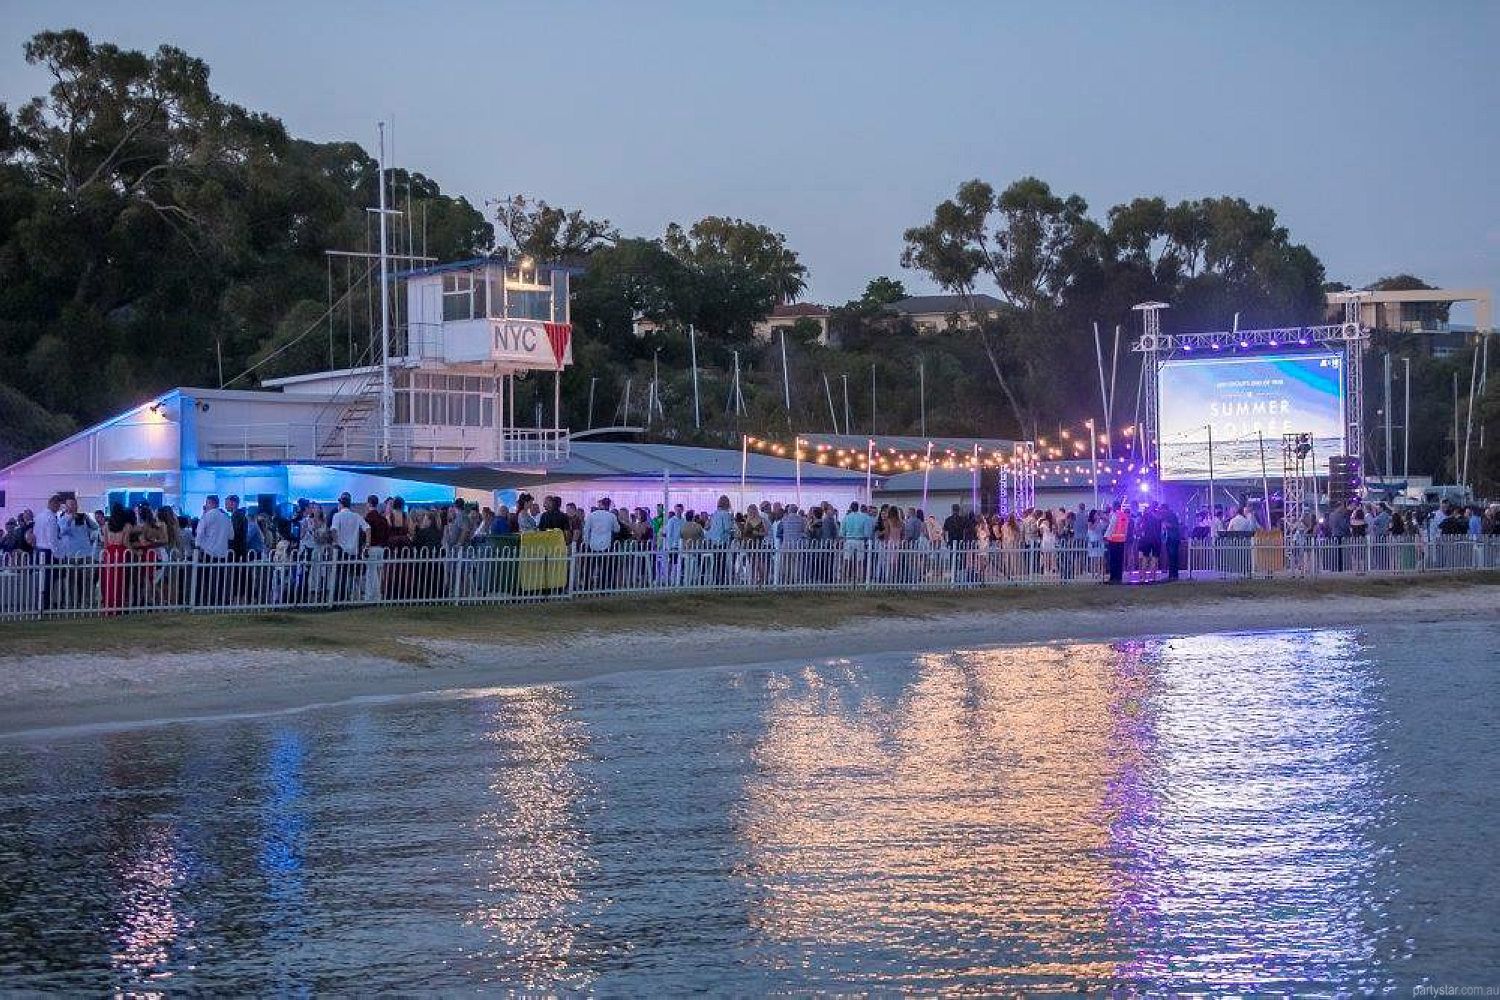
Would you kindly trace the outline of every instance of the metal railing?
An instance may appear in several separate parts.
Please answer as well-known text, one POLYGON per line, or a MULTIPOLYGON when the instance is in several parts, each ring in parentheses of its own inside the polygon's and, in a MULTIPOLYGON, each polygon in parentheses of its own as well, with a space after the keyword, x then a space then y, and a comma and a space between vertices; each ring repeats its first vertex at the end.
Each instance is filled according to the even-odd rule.
MULTIPOLYGON (((381 433, 365 424, 347 425, 332 420, 308 424, 290 423, 260 423, 205 426, 200 446, 203 460, 214 462, 302 461, 319 462, 333 461, 368 462, 380 461, 381 433)), ((396 425, 391 428, 391 461, 414 463, 503 462, 538 465, 560 462, 568 459, 570 442, 568 428, 503 428, 498 431, 492 427, 440 427, 421 425, 396 425)))
MULTIPOLYGON (((1103 546, 1068 542, 1054 548, 917 544, 890 545, 877 541, 810 541, 781 548, 767 544, 689 545, 671 548, 625 543, 598 552, 584 547, 562 548, 560 540, 548 551, 531 551, 506 542, 453 549, 370 549, 354 557, 328 545, 262 557, 216 560, 197 552, 181 555, 110 550, 97 557, 55 561, 13 554, 0 563, 0 620, 161 612, 239 612, 428 604, 510 604, 595 596, 659 593, 844 590, 915 591, 1096 583, 1106 579, 1108 557, 1103 546)), ((1500 538, 1456 536, 1433 541, 1416 538, 1295 541, 1223 537, 1209 541, 1183 540, 1178 551, 1179 578, 1196 582, 1326 576, 1402 576, 1500 568, 1500 538)), ((1165 552, 1153 569, 1132 544, 1124 550, 1125 583, 1167 578, 1171 554, 1165 552)))

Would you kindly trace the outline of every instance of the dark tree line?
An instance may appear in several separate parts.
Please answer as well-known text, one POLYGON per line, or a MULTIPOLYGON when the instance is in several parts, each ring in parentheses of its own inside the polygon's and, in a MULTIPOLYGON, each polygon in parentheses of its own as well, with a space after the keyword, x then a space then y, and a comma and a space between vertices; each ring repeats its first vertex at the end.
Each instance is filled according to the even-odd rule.
MULTIPOLYGON (((896 277, 876 277, 861 297, 832 309, 832 346, 816 342, 817 324, 799 323, 783 347, 751 336, 756 322, 806 290, 808 270, 781 233, 727 214, 670 226, 658 237, 623 235, 608 221, 521 195, 500 203, 492 220, 422 175, 394 169, 388 196, 403 214, 393 231, 396 251, 452 260, 503 249, 585 269, 574 285, 575 365, 564 375, 569 425, 584 427, 592 387, 595 426, 625 416, 642 423, 653 376, 662 413, 651 418, 652 434, 669 439, 736 444, 741 433, 785 437, 792 429, 915 434, 923 426, 917 370, 926 384, 925 428, 930 435, 1019 436, 1077 424, 1099 410, 1092 327, 1098 322, 1108 345, 1117 324, 1127 345, 1138 331, 1137 302, 1166 301, 1165 331, 1274 326, 1322 322, 1326 285, 1323 264, 1291 235, 1272 209, 1227 196, 1180 201, 1141 197, 1094 216, 1084 200, 1027 177, 1002 188, 969 180, 904 235, 900 264, 958 296, 994 295, 1003 305, 978 328, 920 333, 886 310, 906 290, 896 277), (693 425, 689 328, 696 330, 702 428, 693 425), (745 414, 730 406, 735 354, 739 355, 745 414)), ((377 163, 358 143, 296 140, 275 117, 230 104, 211 90, 207 65, 170 45, 144 55, 66 31, 37 34, 23 54, 52 78, 47 93, 12 109, 0 105, 0 352, 0 463, 172 385, 254 385, 258 378, 368 359, 372 286, 366 261, 326 258, 324 251, 371 249, 377 163)), ((1413 344, 1375 344, 1413 357, 1412 470, 1445 472, 1452 458, 1451 374, 1461 369, 1466 390, 1470 358, 1428 359, 1413 344)), ((1494 388, 1481 414, 1487 452, 1471 462, 1494 477, 1500 417, 1494 388)), ((1138 367, 1125 349, 1118 378, 1116 423, 1132 420, 1138 367)), ((1413 287, 1411 276, 1397 276, 1388 287, 1413 287)))

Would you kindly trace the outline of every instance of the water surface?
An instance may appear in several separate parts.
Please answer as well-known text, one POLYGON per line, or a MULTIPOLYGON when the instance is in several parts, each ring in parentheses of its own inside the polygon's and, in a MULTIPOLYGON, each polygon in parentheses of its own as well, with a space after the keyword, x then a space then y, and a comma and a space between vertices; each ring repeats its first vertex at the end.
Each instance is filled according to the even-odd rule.
POLYGON ((824 989, 975 992, 1112 986, 1150 991, 1363 993, 1427 985, 1500 983, 1500 882, 1496 847, 1500 627, 1469 624, 1304 631, 885 656, 752 669, 634 674, 580 684, 333 706, 297 714, 59 734, 0 742, 0 979, 6 989, 297 994, 325 991, 536 989, 622 995, 824 989))

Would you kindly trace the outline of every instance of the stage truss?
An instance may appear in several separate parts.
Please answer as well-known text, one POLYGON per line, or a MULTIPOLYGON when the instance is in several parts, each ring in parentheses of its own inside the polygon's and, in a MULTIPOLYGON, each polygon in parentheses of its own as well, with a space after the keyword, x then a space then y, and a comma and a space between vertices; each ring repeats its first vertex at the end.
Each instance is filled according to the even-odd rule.
MULTIPOLYGON (((1300 519, 1305 511, 1310 509, 1307 499, 1307 468, 1308 458, 1312 451, 1311 433, 1289 433, 1282 436, 1283 478, 1283 525, 1289 525, 1300 519)), ((1316 491, 1314 491, 1314 508, 1316 505, 1316 491)))
POLYGON ((1361 416, 1364 412, 1363 354, 1369 343, 1369 331, 1359 322, 1359 301, 1354 297, 1344 303, 1344 323, 1283 328, 1181 334, 1161 334, 1158 312, 1168 307, 1162 303, 1146 303, 1133 308, 1143 313, 1143 333, 1132 345, 1132 351, 1142 355, 1142 384, 1140 438, 1144 461, 1159 474, 1160 464, 1158 375, 1161 363, 1170 358, 1199 351, 1214 352, 1322 347, 1339 350, 1342 354, 1345 443, 1346 452, 1363 460, 1364 436, 1361 416))

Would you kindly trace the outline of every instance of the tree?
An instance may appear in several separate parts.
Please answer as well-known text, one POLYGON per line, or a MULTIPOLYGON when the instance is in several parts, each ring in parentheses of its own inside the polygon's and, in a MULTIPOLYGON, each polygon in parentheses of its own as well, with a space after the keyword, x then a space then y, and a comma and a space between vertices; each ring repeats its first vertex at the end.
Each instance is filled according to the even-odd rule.
POLYGON ((709 216, 695 223, 687 231, 675 222, 669 226, 664 241, 666 249, 681 260, 705 272, 717 271, 721 272, 744 271, 769 287, 770 294, 778 301, 794 302, 806 288, 807 269, 787 245, 785 236, 764 226, 737 219, 709 216))
POLYGON ((885 276, 880 276, 873 279, 868 283, 860 301, 864 303, 878 307, 886 306, 902 300, 908 297, 908 293, 904 285, 900 280, 885 276))
POLYGON ((902 265, 924 271, 942 287, 967 297, 992 373, 1011 406, 1017 431, 1034 437, 1041 405, 1051 380, 1047 355, 1041 348, 1054 324, 1054 314, 1085 258, 1098 243, 1098 228, 1086 218, 1087 206, 1079 196, 1058 197, 1039 179, 1028 177, 1015 182, 997 196, 989 184, 975 179, 961 184, 955 198, 939 203, 929 224, 906 230, 902 265), (981 278, 987 278, 1010 308, 1005 316, 993 321, 975 300, 981 278))
MULTIPOLYGON (((207 65, 168 45, 149 55, 95 42, 79 31, 39 33, 25 47, 25 58, 51 75, 48 91, 12 112, 0 107, 0 351, 13 360, 0 373, 19 400, 7 405, 17 421, 0 421, 0 447, 31 445, 36 429, 89 421, 172 385, 217 384, 220 353, 226 379, 287 346, 261 374, 328 356, 328 337, 309 335, 324 328, 330 271, 325 248, 364 249, 376 192, 376 162, 355 143, 308 143, 289 137, 278 120, 225 102, 211 90, 207 65), (56 425, 37 418, 37 410, 59 415, 56 425)), ((435 256, 466 256, 493 243, 493 228, 465 200, 446 197, 423 175, 391 171, 400 208, 424 219, 425 244, 435 256)), ((398 251, 415 252, 415 225, 392 233, 398 251)))
POLYGON ((516 254, 542 261, 579 261, 595 251, 614 244, 621 238, 618 230, 607 220, 595 220, 585 217, 580 210, 569 211, 553 206, 542 200, 530 200, 521 194, 499 202, 496 211, 497 222, 516 254))
POLYGON ((752 325, 769 314, 778 302, 793 300, 805 289, 807 270, 782 236, 766 227, 742 220, 709 216, 685 230, 675 222, 669 226, 661 245, 683 268, 686 276, 674 306, 674 317, 680 322, 693 324, 701 331, 726 340, 748 341, 752 325))

